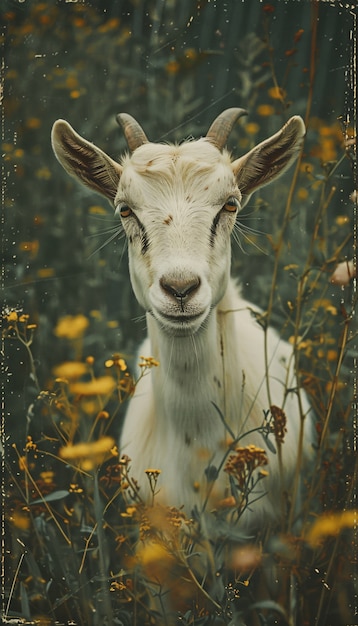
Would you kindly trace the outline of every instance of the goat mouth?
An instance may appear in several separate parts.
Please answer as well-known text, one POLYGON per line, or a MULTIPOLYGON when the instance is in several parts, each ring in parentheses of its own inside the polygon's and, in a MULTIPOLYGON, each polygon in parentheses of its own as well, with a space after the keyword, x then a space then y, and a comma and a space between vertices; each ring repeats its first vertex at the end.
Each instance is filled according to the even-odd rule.
POLYGON ((201 313, 193 315, 177 314, 179 315, 172 315, 161 312, 160 311, 160 316, 176 324, 179 324, 184 323, 182 324, 190 323, 200 318, 203 314, 201 313))
POLYGON ((154 315, 157 319, 159 321, 170 330, 180 334, 184 333, 190 333, 199 329, 206 317, 204 310, 199 313, 190 315, 185 313, 171 314, 165 313, 162 311, 157 311, 154 315))

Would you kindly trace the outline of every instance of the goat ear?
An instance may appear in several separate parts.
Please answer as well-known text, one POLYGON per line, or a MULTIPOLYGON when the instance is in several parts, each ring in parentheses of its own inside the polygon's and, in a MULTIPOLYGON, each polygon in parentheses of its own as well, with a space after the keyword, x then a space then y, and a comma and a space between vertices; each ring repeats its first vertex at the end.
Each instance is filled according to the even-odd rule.
POLYGON ((290 118, 286 124, 275 134, 255 147, 249 152, 233 162, 232 166, 237 182, 239 188, 244 197, 249 196, 260 187, 269 183, 284 172, 293 162, 297 156, 302 146, 305 134, 305 126, 301 116, 295 116, 290 118))
POLYGON ((121 166, 114 161, 107 155, 93 144, 84 139, 64 120, 57 120, 53 126, 51 137, 53 150, 59 162, 70 175, 77 178, 87 186, 103 195, 113 202, 117 191, 119 181, 122 171, 121 166))

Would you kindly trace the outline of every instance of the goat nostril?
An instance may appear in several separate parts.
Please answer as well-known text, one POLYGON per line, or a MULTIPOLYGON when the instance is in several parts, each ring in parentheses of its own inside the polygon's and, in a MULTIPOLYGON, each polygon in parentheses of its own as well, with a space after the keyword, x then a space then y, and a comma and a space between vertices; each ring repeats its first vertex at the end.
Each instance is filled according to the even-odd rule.
POLYGON ((160 284, 163 290, 170 294, 172 296, 182 301, 199 288, 200 284, 200 279, 196 276, 186 280, 163 277, 160 280, 160 284))

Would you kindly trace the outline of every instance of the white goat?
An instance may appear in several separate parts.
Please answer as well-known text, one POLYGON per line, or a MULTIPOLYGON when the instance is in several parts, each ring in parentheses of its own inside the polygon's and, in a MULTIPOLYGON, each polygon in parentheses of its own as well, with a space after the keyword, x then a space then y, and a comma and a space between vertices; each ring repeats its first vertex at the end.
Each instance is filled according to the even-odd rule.
MULTIPOLYGON (((281 489, 288 488, 296 466, 301 417, 297 401, 300 392, 304 415, 309 411, 308 404, 292 373, 292 351, 271 329, 267 335, 268 355, 265 366, 264 331, 251 314, 252 305, 243 299, 230 276, 230 239, 238 212, 253 191, 276 178, 294 161, 302 145, 305 132, 303 120, 295 115, 274 135, 237 160, 232 161, 224 146, 235 122, 245 111, 235 108, 225 111, 214 121, 205 138, 176 145, 150 144, 138 123, 126 113, 117 118, 124 131, 131 154, 118 163, 76 133, 67 122, 60 120, 54 124, 52 138, 55 154, 66 171, 111 200, 122 222, 128 241, 131 283, 138 301, 146 311, 149 338, 140 347, 140 354, 156 357, 161 365, 142 378, 128 407, 121 438, 121 451, 131 458, 132 475, 140 481, 142 497, 149 498, 150 490, 144 473, 147 468, 161 469, 158 499, 167 504, 185 507, 188 513, 205 502, 212 507, 229 493, 229 477, 222 469, 215 483, 209 482, 228 450, 231 433, 238 437, 250 432, 240 440, 241 447, 250 444, 267 448, 269 476, 260 481, 255 491, 255 498, 262 494, 245 512, 243 523, 257 525, 261 518, 272 519, 278 513, 281 489), (252 430, 259 428, 271 405, 283 407, 287 416, 287 431, 282 450, 283 479, 280 475, 279 456, 268 449, 261 434, 252 430), (217 407, 225 418, 226 424, 220 416, 217 407)), ((311 447, 311 427, 307 421, 303 447, 305 456, 311 447)))

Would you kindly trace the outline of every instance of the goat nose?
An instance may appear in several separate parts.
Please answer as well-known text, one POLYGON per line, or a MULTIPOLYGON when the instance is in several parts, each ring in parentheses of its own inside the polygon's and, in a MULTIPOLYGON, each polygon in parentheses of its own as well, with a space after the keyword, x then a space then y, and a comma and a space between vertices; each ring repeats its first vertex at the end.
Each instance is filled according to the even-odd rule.
POLYGON ((172 296, 182 301, 198 289, 200 285, 200 278, 196 276, 184 279, 163 276, 160 280, 160 284, 163 290, 172 296))

